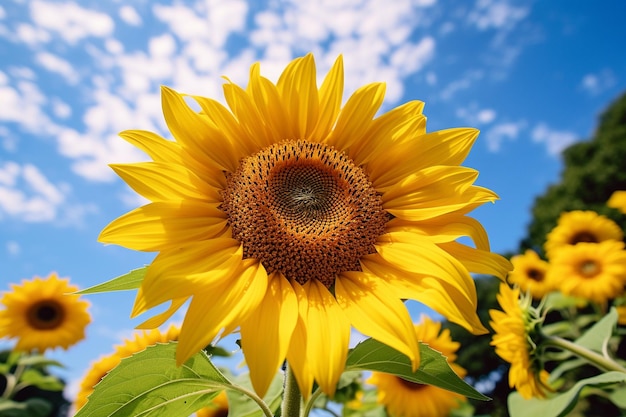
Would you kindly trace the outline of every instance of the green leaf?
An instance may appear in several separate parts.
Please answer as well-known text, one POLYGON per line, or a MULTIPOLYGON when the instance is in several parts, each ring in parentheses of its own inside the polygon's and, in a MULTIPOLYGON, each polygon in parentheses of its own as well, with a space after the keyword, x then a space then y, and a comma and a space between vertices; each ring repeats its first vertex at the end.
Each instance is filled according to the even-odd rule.
POLYGON ((565 416, 575 405, 581 390, 586 386, 602 387, 608 385, 620 382, 626 382, 626 373, 615 372, 609 372, 578 381, 574 386, 567 391, 563 393, 547 399, 541 399, 533 398, 526 401, 517 391, 510 394, 508 398, 508 409, 511 417, 534 417, 538 416, 547 417, 560 417, 565 416))
POLYGON ((616 326, 618 318, 617 310, 613 307, 604 317, 588 330, 579 338, 574 343, 597 352, 602 352, 604 343, 611 337, 616 326))
POLYGON ((425 344, 420 343, 420 351, 421 359, 419 369, 413 373, 410 360, 407 356, 384 344, 373 339, 367 339, 356 346, 349 354, 347 359, 346 370, 376 371, 392 374, 414 382, 436 386, 478 400, 489 400, 489 398, 480 393, 470 386, 453 371, 442 354, 432 349, 425 344))
POLYGON ((20 384, 27 384, 30 386, 34 386, 42 390, 49 391, 59 391, 64 390, 65 384, 55 376, 42 374, 39 370, 31 368, 25 370, 22 374, 20 380, 20 384))
POLYGON ((77 292, 75 294, 87 294, 118 291, 133 290, 139 288, 147 271, 147 266, 132 270, 128 273, 117 277, 105 282, 77 292))
POLYGON ((80 409, 76 417, 153 417, 157 416, 178 417, 187 417, 197 410, 208 404, 221 390, 233 386, 210 361, 205 352, 199 352, 181 366, 176 365, 175 354, 177 341, 153 346, 122 360, 120 364, 108 373, 96 387, 85 406, 80 409))
POLYGON ((18 402, 1 398, 0 399, 0 415, 3 417, 45 417, 49 415, 52 409, 52 405, 48 402, 39 398, 30 398, 23 402, 18 402))
MULTIPOLYGON (((228 390, 227 393, 229 405, 229 415, 240 417, 263 417, 264 415, 258 404, 249 397, 235 390, 228 390)), ((284 376, 282 372, 278 372, 275 376, 263 400, 274 414, 281 405, 282 397, 284 376)), ((254 391, 248 373, 244 373, 233 378, 233 383, 250 391, 254 391)))

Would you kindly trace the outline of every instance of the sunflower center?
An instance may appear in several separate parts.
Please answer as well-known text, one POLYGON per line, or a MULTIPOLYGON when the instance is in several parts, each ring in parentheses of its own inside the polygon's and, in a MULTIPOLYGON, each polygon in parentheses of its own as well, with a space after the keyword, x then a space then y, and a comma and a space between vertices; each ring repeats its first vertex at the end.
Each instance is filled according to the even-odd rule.
POLYGON ((587 278, 591 278, 597 275, 600 271, 600 267, 596 261, 592 260, 586 260, 580 264, 580 271, 583 276, 587 278))
POLYGON ((532 268, 527 271, 527 276, 531 279, 535 281, 539 282, 543 281, 545 277, 543 271, 536 269, 532 268))
POLYGON ((581 231, 572 236, 569 242, 572 246, 578 243, 598 243, 598 239, 597 236, 590 232, 586 231, 581 231))
POLYGON ((32 328, 39 330, 48 330, 57 328, 63 321, 65 317, 65 312, 62 306, 54 300, 42 300, 35 303, 28 309, 26 317, 29 324, 32 328))
POLYGON ((269 273, 279 271, 288 279, 293 279, 302 284, 312 279, 317 279, 328 287, 332 286, 337 275, 342 272, 361 270, 359 261, 362 256, 375 252, 374 243, 385 230, 385 224, 390 218, 383 208, 381 199, 363 169, 359 167, 344 153, 324 144, 301 141, 288 141, 268 147, 253 155, 242 160, 237 171, 227 175, 227 184, 222 194, 223 200, 222 208, 227 214, 234 238, 243 243, 244 258, 258 258, 269 273))

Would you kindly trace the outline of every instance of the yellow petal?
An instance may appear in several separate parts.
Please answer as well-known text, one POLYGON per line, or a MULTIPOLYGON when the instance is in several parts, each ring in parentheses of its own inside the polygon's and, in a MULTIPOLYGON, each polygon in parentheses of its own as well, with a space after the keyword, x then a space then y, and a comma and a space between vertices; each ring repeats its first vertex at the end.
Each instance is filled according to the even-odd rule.
POLYGON ((189 151, 190 155, 214 167, 227 171, 234 171, 238 166, 239 160, 243 155, 238 154, 233 148, 231 143, 225 139, 223 134, 211 121, 206 115, 202 115, 189 108, 182 95, 166 87, 162 87, 162 105, 165 120, 170 131, 181 146, 189 151))
POLYGON ((615 191, 608 200, 607 205, 609 207, 615 208, 621 211, 622 213, 626 214, 626 191, 615 191))
POLYGON ((328 139, 329 144, 340 150, 348 150, 357 142, 358 142, 368 129, 376 113, 382 104, 385 92, 385 85, 382 83, 372 83, 358 89, 354 93, 348 100, 340 113, 335 127, 328 139))
POLYGON ((267 391, 279 367, 284 360, 298 319, 298 302, 293 289, 288 281, 279 273, 272 273, 269 278, 269 284, 266 294, 256 310, 246 320, 241 323, 241 343, 246 362, 250 371, 250 377, 255 391, 259 396, 263 397, 267 391))
POLYGON ((294 126, 288 122, 288 117, 278 90, 275 84, 266 78, 260 75, 260 65, 257 63, 251 66, 250 75, 250 80, 247 87, 247 92, 252 98, 261 117, 268 124, 269 136, 263 146, 268 146, 274 141, 297 137, 295 131, 294 126))
POLYGON ((396 144, 392 147, 380 148, 377 157, 370 160, 368 166, 368 171, 373 184, 376 189, 390 186, 410 175, 425 168, 438 165, 456 166, 462 163, 468 154, 479 133, 476 129, 461 128, 437 131, 415 137, 413 140, 407 140, 396 144))
POLYGON ((128 130, 119 133, 119 136, 143 151, 155 161, 161 162, 180 163, 182 159, 181 154, 181 148, 178 143, 168 140, 152 132, 140 130, 128 130))
POLYGON ((476 291, 474 283, 469 273, 462 264, 440 248, 435 244, 414 233, 401 231, 389 233, 380 236, 376 246, 378 254, 386 261, 397 268, 411 273, 434 277, 455 287, 469 299, 472 303, 476 305, 476 291))
POLYGON ((277 83, 277 87, 282 99, 287 115, 287 120, 293 124, 296 139, 308 139, 311 133, 317 124, 319 115, 319 105, 318 92, 316 82, 316 71, 314 59, 312 53, 305 56, 294 60, 289 64, 281 75, 277 83))
POLYGON ((387 282, 396 292, 396 296, 417 301, 433 309, 452 322, 459 324, 474 334, 483 334, 487 332, 476 313, 477 303, 472 301, 461 291, 456 287, 433 277, 423 276, 393 267, 377 255, 368 255, 362 259, 362 266, 364 271, 369 271, 387 282))
POLYGON ((419 350, 412 320, 405 305, 387 285, 383 280, 368 272, 343 272, 335 282, 335 293, 338 304, 346 314, 355 328, 361 332, 403 353, 411 359, 413 371, 417 370, 419 363, 419 350))
POLYGON ((176 355, 177 364, 181 364, 214 340, 222 329, 228 327, 232 328, 234 322, 239 323, 247 319, 252 312, 257 309, 266 292, 268 281, 267 273, 261 264, 252 259, 248 259, 243 261, 240 271, 220 286, 215 287, 208 293, 194 294, 184 319, 180 334, 176 355))
POLYGON ((474 273, 494 275, 504 280, 509 272, 513 269, 513 265, 506 259, 498 254, 466 246, 457 242, 440 243, 439 246, 463 264, 469 271, 474 273))
MULTIPOLYGON (((156 315, 136 326, 137 329, 152 329, 157 328, 166 322, 190 297, 181 297, 183 298, 173 299, 169 308, 165 311, 156 315)), ((137 301, 134 305, 137 306, 137 301)))
POLYGON ((387 112, 373 121, 368 130, 361 139, 349 150, 351 158, 359 165, 364 165, 373 159, 378 159, 382 151, 392 147, 397 146, 399 142, 410 140, 425 133, 426 119, 422 113, 424 103, 419 101, 410 101, 387 112))
POLYGON ((350 334, 350 323, 334 297, 323 284, 316 280, 310 280, 303 287, 306 293, 308 302, 308 310, 305 322, 307 334, 307 359, 315 379, 323 392, 332 397, 335 391, 337 383, 345 367, 345 362, 348 350, 350 334))
POLYGON ((221 198, 218 190, 202 181, 190 170, 179 164, 156 162, 146 162, 144 163, 122 164, 110 164, 111 168, 132 188, 139 194, 152 201, 159 201, 193 199, 214 203, 221 203, 221 198))
POLYGON ((226 214, 221 210, 217 208, 218 204, 189 201, 172 201, 170 202, 154 202, 131 211, 113 221, 103 229, 98 238, 100 242, 117 244, 121 246, 140 251, 158 251, 180 246, 190 242, 208 239, 221 233, 227 226, 226 214))
POLYGON ((287 354, 287 359, 289 367, 296 377, 299 389, 305 401, 311 396, 314 378, 308 359, 307 361, 308 349, 308 338, 306 321, 308 313, 308 307, 307 294, 300 284, 291 280, 291 284, 297 299, 298 305, 297 323, 292 335, 287 354))
MULTIPOLYGON (((173 298, 189 297, 197 293, 211 291, 215 286, 228 279, 234 274, 238 272, 242 258, 243 249, 240 243, 234 239, 224 238, 218 238, 187 245, 178 249, 174 249, 160 252, 148 268, 141 286, 144 309, 151 308, 173 298)), ((132 315, 134 316, 141 313, 136 305, 132 315)))
POLYGON ((344 76, 343 59, 341 54, 336 60, 323 81, 319 91, 319 107, 320 111, 319 115, 318 122, 310 136, 313 141, 319 142, 324 141, 334 126, 341 107, 343 97, 344 81, 344 76))

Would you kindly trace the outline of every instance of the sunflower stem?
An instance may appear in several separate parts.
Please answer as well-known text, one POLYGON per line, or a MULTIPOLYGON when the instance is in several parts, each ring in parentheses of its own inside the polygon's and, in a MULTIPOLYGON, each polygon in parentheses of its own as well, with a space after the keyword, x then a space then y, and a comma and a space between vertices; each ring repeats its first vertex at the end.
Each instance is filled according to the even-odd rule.
POLYGON ((547 336, 544 343, 570 352, 578 356, 604 371, 614 371, 626 373, 626 368, 625 368, 610 358, 602 355, 589 349, 574 343, 566 339, 556 336, 547 336))
POLYGON ((287 362, 285 373, 284 394, 282 403, 281 414, 282 417, 300 417, 300 409, 302 398, 294 373, 287 362))
POLYGON ((263 399, 258 396, 252 391, 248 390, 241 386, 237 385, 233 385, 229 388, 247 396, 257 403, 261 409, 265 417, 273 417, 274 415, 270 408, 268 406, 263 400, 263 399))

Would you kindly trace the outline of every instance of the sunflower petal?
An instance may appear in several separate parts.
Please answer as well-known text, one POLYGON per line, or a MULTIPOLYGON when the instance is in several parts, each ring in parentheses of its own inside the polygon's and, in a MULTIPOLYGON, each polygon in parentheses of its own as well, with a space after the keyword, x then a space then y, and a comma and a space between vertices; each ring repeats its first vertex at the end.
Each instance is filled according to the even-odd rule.
MULTIPOLYGON (((229 82, 223 86, 224 96, 231 110, 240 124, 246 135, 246 139, 252 143, 259 149, 266 147, 273 143, 276 139, 266 120, 258 108, 262 107, 262 103, 255 103, 245 90, 233 83, 229 82)), ((277 110, 273 108, 267 111, 277 110)))
POLYGON ((279 92, 275 84, 260 75, 260 65, 257 63, 251 66, 250 75, 250 80, 247 87, 247 91, 256 105, 256 109, 267 123, 270 134, 268 141, 264 146, 269 146, 272 138, 293 138, 297 137, 294 128, 287 122, 288 118, 279 92))
POLYGON ((379 148, 379 153, 376 158, 371 159, 368 164, 368 170, 373 184, 377 189, 390 186, 402 180, 406 177, 418 171, 428 167, 440 165, 455 166, 461 164, 467 156, 479 133, 477 129, 457 128, 432 132, 418 136, 413 140, 408 140, 397 143, 393 147, 379 148))
POLYGON ((312 280, 303 285, 308 301, 308 309, 305 323, 307 331, 307 359, 313 374, 322 391, 332 397, 336 389, 337 382, 344 370, 348 350, 350 334, 350 323, 334 297, 323 284, 316 280, 312 280))
POLYGON ((111 164, 110 166, 131 188, 144 197, 152 201, 183 200, 187 199, 207 201, 213 203, 221 202, 219 191, 200 180, 193 172, 181 165, 177 164, 157 162, 147 162, 143 163, 123 164, 111 164))
POLYGON ((318 122, 310 136, 312 140, 322 142, 328 136, 335 124, 336 120, 341 108, 344 86, 344 76, 343 59, 340 54, 326 76, 319 90, 319 104, 320 112, 318 122))
POLYGON ((298 302, 298 309, 297 322, 289 346, 287 353, 287 359, 290 369, 295 374, 299 389, 302 394, 305 401, 311 396, 314 378, 308 359, 307 361, 308 342, 309 336, 307 330, 308 301, 304 288, 298 283, 292 280, 291 284, 298 302))
MULTIPOLYGON (((136 326, 137 329, 152 329, 157 328, 166 322, 175 312, 179 310, 182 306, 190 297, 181 297, 183 298, 173 299, 169 308, 165 311, 156 315, 136 326)), ((137 302, 134 304, 137 305, 137 302)))
POLYGON ((264 296, 268 285, 268 277, 263 265, 249 258, 242 263, 241 270, 220 286, 213 287, 210 293, 194 294, 184 319, 179 339, 176 356, 178 366, 213 341, 220 331, 226 327, 231 327, 233 322, 239 323, 247 318, 258 307, 264 296))
POLYGON ((343 272, 335 282, 335 293, 338 304, 347 315, 354 327, 362 333, 372 337, 410 357, 414 372, 419 365, 419 350, 411 317, 406 307, 393 291, 387 287, 386 283, 370 273, 364 272, 343 272))
POLYGON ((487 251, 466 246, 457 242, 440 243, 439 246, 463 264, 470 272, 482 274, 487 274, 496 276, 504 280, 509 272, 513 269, 512 264, 505 258, 497 254, 487 251))
POLYGON ((113 221, 102 230, 98 238, 101 243, 114 243, 132 249, 142 251, 157 251, 181 246, 188 242, 205 240, 220 234, 227 226, 226 214, 219 209, 217 204, 189 201, 160 201, 148 204, 131 211, 113 221))
POLYGON ((355 91, 353 95, 349 98, 344 107, 339 114, 335 127, 328 139, 328 143, 338 149, 346 150, 351 148, 364 134, 368 129, 376 113, 382 104, 385 92, 385 84, 381 83, 373 83, 362 87, 355 91))
POLYGON ((181 148, 179 144, 173 141, 168 140, 152 132, 140 130, 127 130, 119 133, 119 136, 131 144, 142 150, 144 152, 155 161, 160 162, 180 163, 182 159, 181 156, 181 148))
POLYGON ((250 373, 250 377, 255 391, 259 396, 263 397, 267 391, 279 367, 285 358, 298 318, 298 302, 292 286, 280 273, 274 273, 270 275, 267 292, 256 311, 246 320, 241 323, 241 338, 242 348, 250 373))

